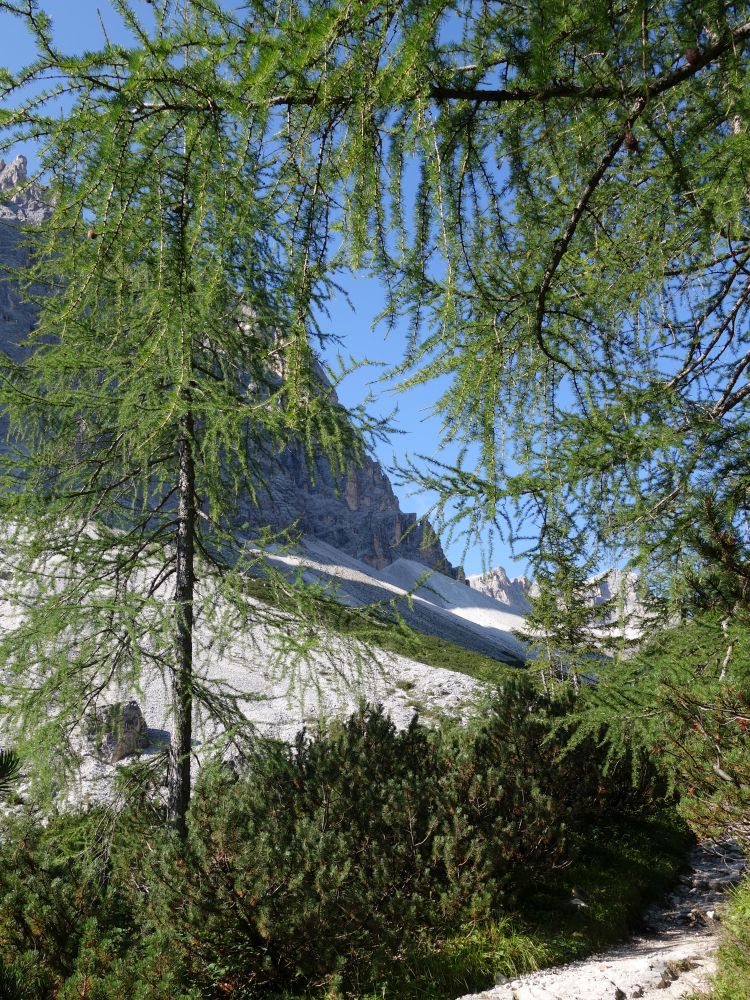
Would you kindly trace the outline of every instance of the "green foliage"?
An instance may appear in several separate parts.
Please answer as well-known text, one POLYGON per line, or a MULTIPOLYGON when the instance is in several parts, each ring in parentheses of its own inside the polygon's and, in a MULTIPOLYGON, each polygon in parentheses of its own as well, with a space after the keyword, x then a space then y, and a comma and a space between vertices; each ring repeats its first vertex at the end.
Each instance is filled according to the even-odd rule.
POLYGON ((722 928, 722 937, 718 957, 718 974, 714 986, 713 996, 718 1000, 733 1000, 750 994, 750 881, 745 880, 734 892, 728 912, 724 918, 722 928))
POLYGON ((0 749, 0 800, 6 796, 20 774, 20 759, 14 751, 5 749, 0 749))
POLYGON ((122 909, 117 905, 115 892, 103 887, 106 879, 106 861, 100 856, 89 854, 86 847, 96 821, 93 817, 75 816, 54 821, 46 830, 33 817, 6 822, 0 850, 4 856, 0 872, 0 937, 2 957, 11 973, 18 974, 23 963, 32 968, 39 997, 49 995, 58 984, 74 972, 77 957, 85 937, 90 936, 106 912, 107 918, 103 925, 117 926, 122 920, 122 909))
POLYGON ((194 794, 186 844, 164 828, 162 809, 150 805, 148 788, 116 819, 105 809, 51 818, 45 826, 34 817, 5 820, 0 846, 0 969, 36 984, 36 997, 157 998, 265 997, 284 992, 357 996, 386 984, 402 983, 404 997, 430 980, 459 990, 462 975, 483 976, 493 962, 507 968, 530 967, 549 953, 538 933, 510 920, 508 913, 530 914, 540 903, 529 902, 572 866, 581 874, 595 830, 624 814, 651 812, 659 782, 633 790, 628 769, 603 775, 604 757, 593 744, 565 756, 553 737, 554 721, 571 710, 571 696, 552 699, 538 693, 529 678, 518 677, 501 689, 472 726, 428 729, 415 722, 400 733, 380 710, 367 709, 310 737, 301 734, 293 747, 265 740, 233 770, 219 764, 205 772, 194 794))
POLYGON ((582 689, 579 710, 569 726, 574 731, 573 742, 583 737, 608 743, 613 758, 629 753, 652 759, 681 795, 681 809, 699 835, 721 836, 728 828, 742 838, 749 804, 750 710, 748 685, 749 631, 737 618, 731 623, 715 612, 702 612, 655 635, 631 658, 612 665, 600 664, 596 686, 582 689))
POLYGON ((0 995, 7 1000, 39 1000, 39 997, 44 995, 44 980, 40 977, 33 955, 28 954, 18 959, 10 966, 5 966, 0 959, 0 995))
POLYGON ((415 36, 429 23, 433 32, 423 50, 421 100, 401 102, 389 165, 395 210, 389 219, 402 235, 398 253, 374 255, 374 266, 390 278, 387 314, 411 320, 412 332, 401 369, 406 386, 440 378, 444 439, 458 456, 450 466, 433 461, 431 474, 411 465, 409 472, 441 494, 438 508, 447 521, 480 538, 487 527, 514 537, 521 521, 541 538, 560 515, 588 533, 588 542, 674 554, 681 542, 674 519, 682 519, 693 490, 722 483, 721 451, 747 452, 746 393, 740 388, 750 358, 735 342, 737 325, 747 324, 746 296, 748 128, 748 5, 654 3, 592 3, 543 1, 506 6, 458 5, 456 32, 445 7, 413 28, 415 36), (414 199, 400 177, 417 161, 422 183, 414 199), (401 221, 413 203, 416 222, 409 230, 401 221))
MULTIPOLYGON (((137 854, 150 830, 134 809, 117 824, 105 808, 84 813, 54 816, 42 824, 38 813, 4 820, 0 852, 0 974, 7 976, 9 1000, 43 1000, 54 997, 76 1000, 82 995, 98 1000, 123 1000, 127 998, 197 1000, 196 995, 182 990, 171 963, 150 950, 138 924, 139 869, 137 854)), ((162 839, 170 835, 162 825, 157 828, 162 839)))
POLYGON ((544 684, 562 683, 569 678, 576 684, 580 673, 593 673, 602 657, 625 645, 621 630, 626 623, 625 616, 617 613, 617 596, 595 601, 595 568, 591 560, 584 557, 585 548, 580 539, 568 539, 562 536, 547 540, 535 562, 535 589, 528 596, 530 607, 522 628, 513 633, 527 645, 531 653, 530 662, 541 675, 544 684))
MULTIPOLYGON (((583 836, 582 851, 570 865, 554 873, 519 900, 512 913, 465 929, 448 938, 423 940, 406 956, 402 979, 396 967, 381 985, 360 1000, 454 1000, 457 994, 483 991, 498 977, 514 978, 537 969, 583 958, 629 935, 638 925, 644 906, 659 899, 675 882, 684 863, 685 853, 692 841, 685 828, 668 813, 648 819, 640 816, 635 822, 616 818, 602 830, 592 829, 583 836), (590 903, 586 908, 571 907, 571 898, 582 893, 590 903)), ((300 996, 283 995, 283 1000, 302 1000, 300 996)))
POLYGON ((576 832, 600 822, 617 809, 641 808, 650 796, 632 792, 629 770, 604 778, 594 745, 563 758, 559 747, 545 744, 554 716, 568 711, 570 704, 550 703, 525 680, 504 687, 473 727, 430 731, 414 724, 399 734, 380 712, 366 711, 310 740, 300 737, 293 749, 273 745, 247 763, 248 776, 232 783, 218 775, 197 789, 184 867, 167 854, 159 877, 163 892, 149 896, 153 922, 166 930, 165 949, 189 965, 191 978, 207 996, 222 982, 232 984, 238 997, 270 989, 340 989, 357 991, 406 973, 405 958, 425 938, 441 940, 465 926, 486 923, 499 906, 509 906, 528 885, 571 860, 577 849, 576 832), (170 925, 169 913, 180 917, 170 925))
MULTIPOLYGON (((105 673, 136 683, 144 664, 165 666, 164 648, 187 606, 208 621, 227 606, 224 635, 247 619, 238 565, 230 560, 237 495, 254 480, 256 450, 275 450, 294 432, 309 452, 319 443, 339 459, 358 439, 316 377, 311 309, 330 293, 332 238, 344 240, 341 260, 367 264, 388 279, 384 316, 412 323, 401 372, 407 385, 441 376, 445 437, 460 449, 455 465, 420 477, 438 489, 446 519, 467 517, 469 532, 528 518, 543 535, 563 520, 575 535, 586 525, 589 547, 620 546, 665 569, 664 594, 710 555, 688 536, 701 497, 743 488, 747 432, 743 379, 750 359, 735 349, 737 325, 746 321, 748 112, 748 5, 650 3, 647 18, 640 0, 498 5, 431 3, 283 6, 271 18, 264 3, 249 3, 243 24, 217 3, 185 1, 182 21, 163 3, 151 32, 125 4, 117 5, 135 43, 73 58, 58 52, 48 17, 11 6, 37 43, 37 59, 18 73, 4 73, 4 94, 18 104, 3 120, 2 150, 22 138, 44 138, 43 162, 57 197, 54 222, 35 242, 35 262, 25 281, 52 287, 28 363, 8 366, 2 392, 20 452, 7 466, 3 518, 15 524, 16 566, 40 588, 26 625, 4 641, 0 657, 20 679, 5 698, 48 756, 105 673), (202 577, 221 588, 221 599, 165 599, 163 581, 171 578, 179 441, 198 462, 193 508, 202 577), (70 562, 63 594, 38 572, 54 552, 70 562), (55 91, 27 93, 52 77, 77 99, 61 120, 55 91), (54 726, 46 709, 53 691, 60 701, 54 726), (238 326, 238 307, 249 308, 249 330, 238 326)), ((729 521, 742 524, 741 503, 729 521)))
MULTIPOLYGON (((173 694, 172 809, 182 826, 187 801, 193 701, 225 728, 244 722, 231 695, 202 684, 193 663, 194 623, 205 625, 219 645, 254 622, 279 623, 277 611, 250 600, 244 581, 261 556, 247 552, 244 508, 255 501, 267 470, 290 440, 327 457, 335 469, 361 453, 362 435, 321 374, 312 345, 319 331, 311 313, 329 294, 326 174, 297 128, 279 135, 279 122, 246 98, 263 90, 263 68, 247 66, 218 4, 185 2, 178 10, 166 4, 147 31, 124 3, 117 10, 135 38, 130 50, 108 45, 72 58, 57 51, 50 26, 36 10, 13 9, 37 42, 38 60, 7 79, 3 94, 17 105, 0 136, 0 150, 26 137, 42 144, 40 158, 51 210, 49 222, 26 233, 30 263, 12 274, 40 315, 26 342, 1 360, 0 406, 9 441, 0 453, 2 539, 10 574, 2 593, 19 614, 0 642, 3 681, 0 713, 35 777, 50 785, 70 776, 79 762, 73 735, 86 708, 119 687, 136 691, 146 674, 162 673, 173 694), (27 93, 51 77, 60 82, 54 92, 27 93), (299 177, 318 175, 313 191, 299 177), (59 93, 72 95, 60 114, 59 93)), ((267 566, 266 577, 279 590, 292 588, 267 566)))
POLYGON ((534 886, 520 904, 529 933, 543 945, 544 964, 558 964, 577 960, 626 936, 639 927, 646 904, 659 900, 672 888, 684 866, 685 854, 695 841, 687 825, 673 811, 656 809, 644 815, 623 817, 614 811, 610 822, 579 833, 580 850, 573 864, 558 875, 553 884, 534 886), (587 907, 570 907, 572 896, 579 896, 587 903, 587 907))
MULTIPOLYGON (((175 884, 175 895, 166 895, 164 915, 183 899, 183 936, 170 947, 182 949, 199 980, 212 973, 233 983, 238 997, 299 982, 309 988, 346 981, 350 986, 370 970, 381 973, 396 959, 403 942, 432 921, 439 927, 453 907, 484 905, 482 887, 471 876, 473 858, 462 855, 470 870, 460 884, 440 877, 441 858, 433 858, 434 846, 446 822, 432 812, 439 798, 439 753, 433 736, 416 724, 400 735, 380 713, 368 712, 310 742, 300 738, 294 749, 272 748, 250 764, 250 774, 218 799, 207 789, 196 796, 188 865, 201 873, 200 881, 175 884), (199 948, 192 943, 201 927, 199 948)), ((203 980, 206 991, 216 983, 203 980)))

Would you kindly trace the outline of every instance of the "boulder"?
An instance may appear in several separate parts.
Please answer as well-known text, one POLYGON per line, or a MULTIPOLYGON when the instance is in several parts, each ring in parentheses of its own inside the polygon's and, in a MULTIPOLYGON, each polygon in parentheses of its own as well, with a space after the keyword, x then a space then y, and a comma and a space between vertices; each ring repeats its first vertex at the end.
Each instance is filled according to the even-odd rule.
POLYGON ((113 764, 149 745, 149 740, 146 723, 140 707, 135 700, 99 706, 91 711, 85 720, 85 733, 93 748, 94 755, 103 762, 113 764))

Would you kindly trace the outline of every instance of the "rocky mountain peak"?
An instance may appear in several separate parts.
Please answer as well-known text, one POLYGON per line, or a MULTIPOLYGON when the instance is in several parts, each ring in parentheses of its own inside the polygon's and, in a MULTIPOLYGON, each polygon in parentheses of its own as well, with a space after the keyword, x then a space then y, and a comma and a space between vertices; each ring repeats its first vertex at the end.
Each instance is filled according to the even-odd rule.
POLYGON ((4 191, 12 189, 18 186, 21 182, 25 180, 27 175, 27 161, 25 156, 18 154, 10 164, 6 164, 0 157, 0 191, 4 191))
POLYGON ((465 582, 474 589, 507 605, 523 615, 531 609, 527 597, 532 590, 533 585, 524 575, 511 579, 503 567, 498 566, 483 573, 467 577, 465 582))
POLYGON ((37 181, 28 181, 27 158, 19 153, 8 165, 0 158, 0 221, 38 225, 51 218, 52 210, 43 188, 37 181))

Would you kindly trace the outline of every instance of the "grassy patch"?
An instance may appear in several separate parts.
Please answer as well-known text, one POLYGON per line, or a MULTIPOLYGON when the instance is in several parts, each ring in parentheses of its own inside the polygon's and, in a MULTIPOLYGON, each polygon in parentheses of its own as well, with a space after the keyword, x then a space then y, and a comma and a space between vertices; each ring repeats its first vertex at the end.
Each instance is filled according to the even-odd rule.
MULTIPOLYGON (((593 831, 586 843, 580 844, 580 859, 541 886, 530 886, 513 911, 486 926, 469 928, 448 940, 417 942, 388 983, 358 1000, 452 1000, 463 993, 477 992, 530 971, 582 958, 622 939, 636 929, 645 906, 668 891, 679 875, 692 839, 686 827, 671 814, 652 819, 620 820, 605 830, 593 831), (573 896, 586 900, 587 907, 572 906, 573 896)), ((737 945, 747 950, 750 943, 750 921, 744 921, 745 935, 737 945)), ((750 992, 721 993, 720 1000, 736 1000, 750 992)), ((286 995, 278 1000, 313 1000, 286 995)), ((744 900, 750 916, 750 890, 744 900)), ((750 968, 745 957, 745 975, 750 968)))
POLYGON ((718 959, 718 975, 714 987, 714 1000, 737 1000, 742 997, 750 997, 750 878, 746 878, 744 882, 734 891, 729 911, 725 917, 718 959))
POLYGON ((395 687, 400 690, 406 692, 413 690, 415 686, 415 682, 410 680, 401 679, 396 681, 395 687))
MULTIPOLYGON (((390 624, 369 633, 364 641, 375 647, 385 651, 395 653, 429 666, 444 668, 465 674, 478 680, 498 685, 519 667, 492 659, 453 643, 390 624)), ((350 634, 357 639, 356 633, 347 633, 346 628, 338 625, 335 630, 342 634, 350 634)))

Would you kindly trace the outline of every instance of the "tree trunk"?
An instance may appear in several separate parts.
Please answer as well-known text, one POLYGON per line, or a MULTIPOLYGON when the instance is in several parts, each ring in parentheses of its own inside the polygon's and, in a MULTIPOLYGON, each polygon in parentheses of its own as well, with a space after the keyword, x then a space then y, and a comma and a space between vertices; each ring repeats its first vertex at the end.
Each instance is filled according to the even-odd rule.
POLYGON ((178 521, 174 604, 175 624, 175 660, 172 679, 172 702, 174 714, 173 733, 170 749, 168 788, 168 818, 182 840, 186 835, 186 815, 190 799, 190 766, 192 727, 193 687, 193 628, 194 570, 195 498, 195 467, 193 451, 193 417, 189 411, 182 419, 181 435, 178 444, 179 466, 178 491, 178 521))

